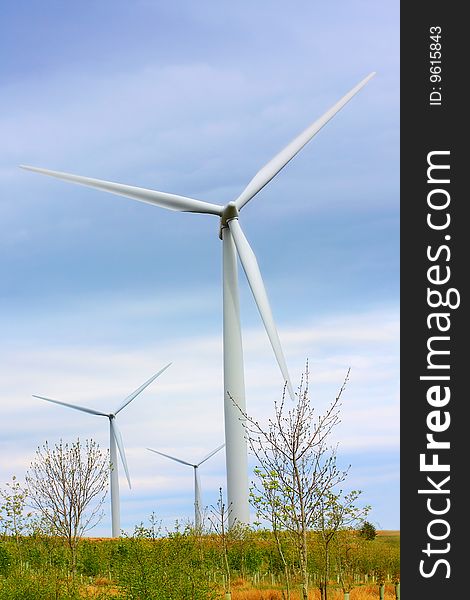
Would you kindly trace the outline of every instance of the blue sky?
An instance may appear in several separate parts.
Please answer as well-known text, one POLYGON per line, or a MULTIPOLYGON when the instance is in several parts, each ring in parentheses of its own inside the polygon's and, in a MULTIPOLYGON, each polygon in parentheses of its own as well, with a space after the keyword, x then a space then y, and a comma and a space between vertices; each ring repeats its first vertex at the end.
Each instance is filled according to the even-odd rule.
MULTIPOLYGON (((399 528, 398 274, 399 210, 399 59, 398 2, 303 2, 162 2, 105 0, 78 4, 19 2, 1 8, 0 185, 1 360, 0 482, 22 476, 42 441, 93 437, 107 447, 107 423, 30 397, 39 394, 108 410, 170 360, 174 365, 119 415, 134 487, 130 492, 121 478, 123 528, 130 529, 154 510, 167 526, 192 514, 192 473, 144 450, 148 445, 190 461, 200 458, 223 441, 221 255, 217 217, 168 211, 19 170, 18 164, 29 164, 166 191, 223 204, 237 196, 263 164, 372 70, 378 74, 243 211, 241 223, 259 261, 293 381, 298 383, 307 358, 311 369, 311 398, 319 412, 332 399, 351 365, 351 379, 343 398, 342 422, 336 434, 341 464, 352 464, 347 485, 364 490, 363 500, 374 507, 369 518, 381 528, 399 528)), ((265 416, 281 393, 282 380, 242 272, 240 276, 248 409, 254 416, 265 416)), ((204 505, 215 504, 218 487, 225 484, 222 452, 201 468, 204 505)), ((108 515, 94 532, 108 532, 108 515)))

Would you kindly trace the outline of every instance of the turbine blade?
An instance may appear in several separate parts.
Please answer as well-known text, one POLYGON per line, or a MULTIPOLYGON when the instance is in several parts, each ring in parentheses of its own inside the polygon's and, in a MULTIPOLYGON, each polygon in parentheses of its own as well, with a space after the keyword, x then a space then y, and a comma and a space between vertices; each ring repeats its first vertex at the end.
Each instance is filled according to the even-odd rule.
POLYGON ((313 137, 326 123, 358 93, 375 74, 375 71, 366 77, 352 89, 321 117, 313 123, 292 141, 262 168, 252 179, 240 195, 235 201, 238 211, 248 202, 313 138, 313 137))
POLYGON ((186 197, 117 183, 86 177, 35 167, 24 165, 20 165, 21 168, 60 179, 69 182, 90 187, 155 205, 172 210, 187 212, 222 215, 222 207, 217 205, 186 197))
POLYGON ((238 254, 263 322, 285 382, 287 382, 288 391, 292 399, 294 399, 294 395, 289 374, 277 331, 267 295, 256 258, 243 232, 237 219, 232 219, 227 223, 232 234, 238 254))
POLYGON ((127 462, 124 447, 121 433, 116 422, 116 418, 110 419, 111 423, 111 428, 121 459, 125 472, 129 487, 131 489, 131 484, 127 462))
POLYGON ((137 396, 149 385, 161 374, 173 363, 169 363, 163 368, 149 379, 125 399, 118 409, 115 412, 116 415, 124 408, 137 396))
POLYGON ((148 450, 172 460, 188 466, 194 467, 194 465, 181 459, 175 457, 158 451, 151 448, 147 448, 148 450))
POLYGON ((77 405, 72 404, 36 395, 32 395, 34 397, 48 401, 57 404, 61 405, 91 414, 100 416, 104 416, 108 417, 109 415, 105 413, 89 408, 84 407, 77 405))
POLYGON ((225 446, 225 443, 224 443, 211 452, 200 461, 197 465, 198 468, 201 465, 214 455, 219 451, 225 446))

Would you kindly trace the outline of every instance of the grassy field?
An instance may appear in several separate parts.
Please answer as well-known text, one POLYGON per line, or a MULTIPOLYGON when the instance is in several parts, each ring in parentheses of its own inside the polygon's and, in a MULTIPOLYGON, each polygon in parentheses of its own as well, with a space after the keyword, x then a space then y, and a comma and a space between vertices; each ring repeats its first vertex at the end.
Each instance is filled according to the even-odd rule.
MULTIPOLYGON (((94 538, 82 539, 78 548, 76 575, 71 576, 69 550, 62 539, 45 536, 30 536, 18 539, 4 537, 0 542, 0 600, 79 600, 86 598, 97 600, 223 600, 228 579, 225 558, 220 538, 216 535, 196 535, 190 530, 171 534, 167 537, 152 539, 141 535, 118 539, 94 538)), ((328 600, 343 600, 343 594, 339 582, 340 576, 335 567, 340 557, 348 556, 348 563, 343 563, 343 579, 348 580, 351 586, 350 600, 371 600, 379 598, 379 580, 386 583, 385 600, 395 600, 394 582, 399 580, 399 531, 380 531, 374 540, 366 541, 350 534, 335 549, 331 556, 328 600)), ((248 532, 229 540, 227 555, 233 600, 282 600, 284 576, 274 542, 269 532, 248 532)), ((309 569, 311 580, 310 600, 321 600, 318 585, 321 572, 322 556, 317 539, 313 533, 310 538, 310 560, 309 569)), ((291 575, 292 600, 299 600, 299 573, 294 554, 290 555, 286 544, 286 552, 292 564, 291 575)))

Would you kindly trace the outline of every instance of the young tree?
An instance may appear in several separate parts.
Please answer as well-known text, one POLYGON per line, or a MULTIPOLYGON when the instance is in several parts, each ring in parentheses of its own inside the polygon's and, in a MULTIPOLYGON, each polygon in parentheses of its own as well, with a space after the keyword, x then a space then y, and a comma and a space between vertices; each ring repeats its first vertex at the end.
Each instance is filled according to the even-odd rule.
POLYGON ((223 568, 225 576, 225 600, 231 600, 231 575, 228 557, 228 523, 229 513, 224 502, 222 488, 219 488, 219 497, 216 506, 212 506, 211 514, 209 517, 209 521, 214 531, 219 537, 222 546, 223 564, 223 568))
POLYGON ((245 413, 247 436, 250 448, 259 463, 257 473, 259 478, 253 484, 252 500, 259 514, 268 521, 276 531, 285 530, 290 534, 298 554, 302 581, 302 600, 308 600, 309 579, 307 566, 308 556, 308 531, 313 529, 318 521, 322 498, 346 477, 347 471, 340 470, 336 464, 335 448, 328 446, 328 438, 332 430, 339 422, 340 399, 348 380, 348 372, 337 396, 324 413, 315 418, 314 409, 311 405, 308 392, 308 365, 299 387, 296 400, 291 408, 286 407, 285 389, 281 402, 275 402, 274 414, 265 427, 245 413))
POLYGON ((18 547, 20 538, 27 526, 31 513, 25 513, 26 506, 27 492, 21 485, 17 478, 13 474, 11 482, 7 482, 4 488, 0 488, 0 527, 4 535, 10 535, 14 537, 18 547))
POLYGON ((71 572, 75 574, 78 541, 85 531, 95 526, 102 517, 101 507, 104 501, 107 490, 109 466, 109 454, 101 451, 97 443, 92 440, 86 440, 83 447, 79 439, 70 445, 61 441, 52 448, 46 443, 36 451, 36 455, 26 476, 30 501, 33 507, 37 509, 53 533, 66 539, 71 554, 71 572))
POLYGON ((364 539, 357 535, 357 530, 354 528, 346 528, 338 531, 333 540, 333 549, 332 556, 334 556, 336 570, 344 595, 344 600, 349 600, 350 593, 355 583, 356 575, 364 572, 364 547, 366 543, 364 539))
MULTIPOLYGON (((371 507, 357 507, 356 502, 361 492, 354 490, 345 495, 340 489, 336 494, 329 489, 320 500, 318 510, 317 528, 322 542, 323 573, 320 583, 321 600, 327 600, 328 596, 328 584, 330 569, 330 555, 332 543, 338 536, 339 532, 356 527, 364 521, 371 507)), ((337 544, 337 561, 343 589, 345 593, 349 592, 349 588, 348 583, 343 575, 344 569, 341 568, 343 565, 341 548, 340 544, 337 544)))
POLYGON ((365 520, 359 532, 360 537, 368 541, 371 541, 375 539, 377 535, 376 527, 371 523, 365 520))
MULTIPOLYGON (((283 570, 286 590, 282 590, 283 600, 291 600, 291 581, 288 561, 286 557, 286 537, 283 535, 281 514, 283 510, 282 504, 283 498, 280 488, 278 479, 273 472, 267 473, 258 467, 255 467, 254 472, 258 479, 258 484, 253 484, 250 490, 250 502, 256 509, 257 518, 270 524, 272 533, 283 570)), ((257 521, 254 525, 260 525, 262 521, 257 521)))

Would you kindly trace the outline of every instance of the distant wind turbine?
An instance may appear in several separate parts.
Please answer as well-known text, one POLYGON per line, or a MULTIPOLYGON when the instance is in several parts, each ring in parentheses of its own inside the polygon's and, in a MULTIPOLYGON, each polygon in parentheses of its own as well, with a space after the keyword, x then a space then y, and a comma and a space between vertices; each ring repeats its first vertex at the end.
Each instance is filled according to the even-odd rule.
POLYGON ((122 410, 173 363, 169 363, 154 375, 126 398, 114 412, 110 413, 106 413, 89 408, 52 399, 43 396, 33 395, 33 397, 41 399, 94 415, 103 416, 109 418, 110 432, 110 440, 109 444, 110 456, 110 477, 111 499, 112 533, 113 537, 120 537, 120 512, 117 449, 119 453, 125 472, 129 487, 131 489, 131 484, 127 462, 121 433, 117 425, 116 418, 117 414, 122 410))
POLYGON ((150 451, 172 460, 191 467, 194 469, 194 500, 195 522, 195 528, 199 531, 202 527, 202 513, 201 490, 198 468, 226 445, 222 444, 211 452, 196 464, 194 464, 164 453, 150 448, 146 448, 150 451))
POLYGON ((251 180, 239 196, 224 206, 174 194, 34 167, 21 165, 26 169, 74 183, 94 188, 172 210, 215 215, 220 218, 220 236, 223 242, 223 343, 224 365, 224 407, 228 504, 230 508, 229 523, 249 523, 248 480, 248 461, 243 419, 239 413, 246 414, 245 390, 240 319, 237 262, 237 253, 242 265, 290 396, 294 397, 293 389, 265 288, 256 258, 239 224, 239 212, 323 127, 333 117, 358 93, 376 73, 371 73, 353 88, 331 108, 292 141, 263 167, 251 180))

